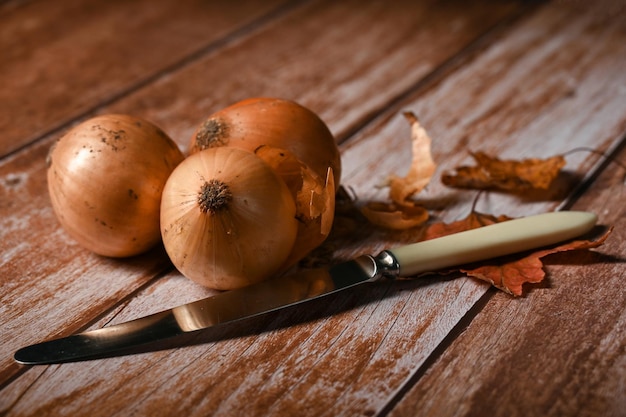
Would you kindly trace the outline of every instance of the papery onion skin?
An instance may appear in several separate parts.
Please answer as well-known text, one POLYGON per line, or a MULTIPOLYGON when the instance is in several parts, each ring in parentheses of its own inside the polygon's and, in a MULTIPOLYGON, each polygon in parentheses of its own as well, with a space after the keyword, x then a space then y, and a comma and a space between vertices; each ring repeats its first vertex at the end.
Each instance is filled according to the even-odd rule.
POLYGON ((97 116, 80 124, 69 131, 53 145, 48 156, 47 180, 49 193, 53 209, 64 230, 81 245, 97 254, 110 257, 126 257, 140 254, 155 246, 160 240, 159 210, 162 190, 171 172, 185 158, 176 143, 159 128, 146 120, 127 115, 110 114, 97 116))
POLYGON ((271 146, 288 150, 323 178, 331 167, 334 177, 334 183, 338 187, 340 183, 341 169, 340 153, 334 137, 325 123, 311 110, 293 101, 276 98, 259 97, 243 100, 221 110, 208 117, 193 133, 189 147, 190 153, 213 147, 227 146, 243 148, 253 152, 260 146, 271 146))
POLYGON ((199 284, 213 289, 228 290, 243 287, 268 278, 277 272, 288 256, 295 242, 298 226, 295 203, 286 185, 271 168, 253 153, 238 148, 220 147, 200 151, 190 156, 174 170, 167 182, 163 193, 161 209, 161 230, 164 246, 172 262, 182 274, 199 284), (206 193, 213 206, 202 208, 201 191, 206 190, 207 184, 217 187, 226 186, 206 193))
POLYGON ((325 177, 320 177, 312 170, 287 150, 268 146, 260 146, 254 153, 264 161, 282 178, 287 185, 296 203, 296 215, 299 221, 296 241, 289 256, 282 269, 286 270, 293 266, 311 251, 323 243, 328 236, 334 219, 335 199, 335 192, 334 177, 330 167, 325 177))

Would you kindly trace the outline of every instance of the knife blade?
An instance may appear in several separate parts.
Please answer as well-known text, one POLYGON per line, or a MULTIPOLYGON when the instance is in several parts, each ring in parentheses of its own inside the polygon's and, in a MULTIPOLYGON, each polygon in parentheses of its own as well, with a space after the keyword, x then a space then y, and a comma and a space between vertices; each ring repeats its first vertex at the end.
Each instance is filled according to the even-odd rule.
POLYGON ((19 363, 30 365, 60 363, 93 359, 121 352, 133 347, 146 345, 184 334, 258 315, 320 297, 367 282, 411 276, 525 251, 557 243, 577 237, 591 230, 598 220, 595 214, 586 212, 566 211, 546 213, 507 221, 459 233, 383 251, 376 256, 364 255, 326 269, 321 268, 302 271, 268 280, 243 288, 226 292, 131 321, 43 342, 22 348, 15 352, 13 359, 19 363))

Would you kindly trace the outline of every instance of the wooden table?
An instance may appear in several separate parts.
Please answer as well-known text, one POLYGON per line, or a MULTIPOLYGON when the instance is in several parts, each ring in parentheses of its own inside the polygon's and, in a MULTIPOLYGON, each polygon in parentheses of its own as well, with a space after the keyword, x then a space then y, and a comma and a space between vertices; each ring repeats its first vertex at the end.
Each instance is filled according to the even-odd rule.
MULTIPOLYGON (((0 414, 4 416, 203 416, 207 415, 266 416, 623 416, 626 409, 625 211, 626 111, 626 6, 617 0, 588 2, 458 1, 369 2, 359 1, 155 1, 9 0, 0 4, 0 285, 0 414), (597 250, 547 259, 545 283, 528 287, 518 299, 467 277, 445 277, 368 285, 318 301, 203 333, 193 340, 134 355, 53 366, 20 366, 11 359, 14 351, 23 345, 131 319, 212 294, 178 274, 159 250, 127 260, 104 259, 81 248, 59 227, 47 195, 45 157, 52 143, 78 122, 100 113, 129 113, 155 122, 185 149, 191 134, 204 117, 239 100, 257 95, 290 98, 316 111, 335 134, 343 156, 342 185, 363 201, 385 201, 388 190, 376 186, 390 173, 404 174, 410 162, 409 127, 401 112, 412 110, 431 135, 438 172, 427 189, 414 198, 430 210, 431 222, 459 220, 469 213, 477 192, 449 188, 441 184, 440 173, 472 161, 468 152, 481 150, 505 158, 548 157, 582 147, 595 149, 567 154, 565 172, 549 192, 528 194, 486 193, 477 199, 478 212, 518 216, 563 209, 591 210, 599 215, 601 225, 614 225, 613 235, 597 250)), ((347 257, 410 241, 419 231, 392 233, 370 225, 334 246, 336 257, 347 257)))

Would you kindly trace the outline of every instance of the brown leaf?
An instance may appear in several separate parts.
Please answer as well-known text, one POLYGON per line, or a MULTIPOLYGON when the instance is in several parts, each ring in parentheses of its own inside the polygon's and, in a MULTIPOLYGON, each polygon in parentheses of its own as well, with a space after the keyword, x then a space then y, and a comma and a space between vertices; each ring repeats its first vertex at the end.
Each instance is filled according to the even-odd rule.
POLYGON ((499 223, 507 220, 511 220, 513 218, 503 215, 496 217, 492 215, 472 211, 466 218, 450 223, 445 223, 441 222, 431 224, 425 232, 423 241, 452 234, 485 226, 496 223, 499 223))
POLYGON ((388 229, 401 230, 423 225, 429 218, 428 210, 410 200, 412 196, 424 189, 431 179, 436 169, 431 153, 431 140, 427 133, 420 124, 416 116, 411 112, 405 112, 404 115, 411 124, 412 154, 412 160, 410 168, 406 176, 400 177, 393 175, 388 178, 390 203, 372 202, 361 208, 362 213, 371 223, 388 229))
POLYGON ((422 225, 428 220, 429 216, 428 211, 424 208, 418 205, 406 205, 399 206, 393 203, 389 203, 371 202, 361 208, 362 214, 373 224, 386 228, 396 230, 404 230, 422 225))
MULTIPOLYGON (((520 296, 522 292, 522 286, 526 283, 537 283, 542 281, 545 276, 541 259, 550 254, 567 251, 595 248, 603 244, 611 231, 609 231, 596 240, 576 240, 560 244, 553 247, 540 250, 529 253, 508 256, 481 262, 479 266, 475 265, 455 268, 445 272, 461 271, 471 277, 483 280, 504 291, 515 296, 520 296)), ((513 219, 507 216, 501 216, 497 217, 476 212, 472 212, 469 216, 464 219, 449 224, 441 223, 435 223, 429 226, 424 235, 423 241, 513 219)))
POLYGON ((501 160, 481 152, 471 153, 478 166, 463 166, 455 168, 455 173, 444 173, 441 179, 444 184, 451 187, 479 189, 497 189, 516 192, 532 189, 548 189, 553 181, 558 175, 565 162, 564 156, 560 155, 545 159, 532 158, 521 160, 501 160))
POLYGON ((609 229, 606 233, 595 241, 585 240, 576 240, 565 243, 552 248, 536 251, 523 257, 507 257, 499 263, 490 264, 471 269, 460 269, 460 271, 465 273, 469 276, 474 277, 489 282, 496 287, 506 292, 515 296, 520 296, 522 293, 522 285, 525 283, 539 283, 544 279, 545 275, 541 258, 551 254, 566 251, 588 249, 597 247, 602 245, 613 229, 609 229))
POLYGON ((411 112, 405 112, 404 115, 411 125, 412 153, 412 160, 410 168, 405 177, 400 177, 393 175, 389 177, 390 197, 391 201, 398 205, 403 205, 407 203, 407 200, 420 191, 429 183, 435 171, 436 167, 431 155, 431 139, 425 130, 420 124, 416 116, 411 112))

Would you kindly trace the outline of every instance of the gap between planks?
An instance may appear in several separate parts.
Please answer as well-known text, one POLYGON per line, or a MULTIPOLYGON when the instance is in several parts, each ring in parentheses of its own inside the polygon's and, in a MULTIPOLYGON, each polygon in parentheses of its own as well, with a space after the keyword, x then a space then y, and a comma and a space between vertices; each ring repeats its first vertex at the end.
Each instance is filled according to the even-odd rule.
MULTIPOLYGON (((465 314, 442 340, 421 365, 399 388, 386 405, 375 416, 382 417, 389 415, 402 400, 431 368, 454 343, 459 336, 464 332, 498 292, 495 288, 489 288, 465 314)), ((598 178, 612 165, 618 163, 623 168, 626 161, 620 161, 619 156, 626 148, 626 132, 624 132, 619 140, 604 154, 602 158, 555 211, 562 211, 571 209, 595 183, 598 178)))
MULTIPOLYGON (((250 37, 261 30, 314 0, 297 0, 291 3, 283 4, 224 36, 210 42, 155 73, 151 74, 114 94, 53 125, 29 141, 5 154, 0 159, 9 158, 24 151, 34 144, 48 137, 59 134, 82 120, 94 115, 101 109, 107 107, 136 92, 190 65, 196 61, 221 49, 250 37)), ((347 141, 380 117, 388 117, 397 113, 408 98, 432 89, 449 74, 472 60, 506 33, 508 29, 520 20, 526 18, 543 4, 546 0, 531 0, 523 5, 517 12, 501 20, 443 62, 396 97, 392 97, 383 105, 370 111, 354 122, 352 127, 336 135, 336 139, 339 144, 347 141)))
MULTIPOLYGON (((304 5, 313 0, 295 0, 286 4, 282 4, 248 23, 231 31, 222 37, 213 40, 160 70, 145 77, 123 89, 84 109, 55 123, 29 141, 1 156, 0 160, 16 155, 49 136, 57 135, 80 121, 96 114, 99 110, 119 101, 125 97, 150 85, 192 64, 199 59, 216 51, 252 36, 259 31, 304 5)), ((9 11, 12 11, 23 4, 19 3, 9 11)))
POLYGON ((520 21, 529 18, 546 0, 532 0, 527 2, 514 14, 504 18, 496 23, 482 34, 460 49, 456 54, 452 55, 434 68, 400 94, 389 99, 386 104, 365 114, 349 129, 337 135, 336 139, 339 144, 347 143, 361 132, 381 119, 386 120, 396 116, 401 113, 405 104, 416 97, 434 88, 450 74, 477 58, 483 51, 503 37, 516 24, 520 21))
MULTIPOLYGON (((378 110, 376 114, 382 114, 382 108, 387 108, 383 105, 380 105, 378 110)), ((458 50, 462 52, 455 52, 457 55, 461 53, 462 54, 464 50, 463 48, 462 48, 458 50)), ((115 304, 114 306, 108 309, 107 311, 111 311, 115 309, 116 308, 115 304)), ((99 108, 105 104, 100 103, 99 105, 94 108, 99 108)), ((190 60, 187 64, 188 65, 194 62, 190 60)), ((52 131, 51 131, 47 134, 49 135, 52 131)), ((42 136, 38 139, 40 139, 44 136, 42 136)), ((213 45, 216 43, 212 43, 213 45)), ((127 93, 128 95, 128 91, 127 89, 127 93)), ((119 302, 117 305, 119 306, 119 302)), ((161 76, 165 76, 165 73, 164 75, 161 76)), ((136 291, 132 292, 135 293, 136 291)), ((437 70, 433 71, 436 72, 436 71, 437 70)), ((122 97, 121 95, 120 98, 122 97)))
MULTIPOLYGON (((477 57, 487 48, 504 36, 518 22, 531 16, 546 1, 542 0, 531 0, 513 14, 499 21, 430 71, 401 93, 354 121, 352 127, 336 136, 339 144, 346 143, 369 126, 380 120, 395 117, 407 101, 434 88, 451 73, 466 65, 477 57)), ((259 31, 314 0, 299 0, 288 4, 283 4, 224 36, 212 41, 161 70, 142 79, 115 94, 56 124, 30 141, 6 154, 0 159, 9 159, 48 137, 57 134, 83 119, 137 91, 190 65, 199 59, 252 36, 259 31)), ((161 277, 172 271, 174 267, 167 267, 156 273, 151 279, 128 294, 77 329, 75 333, 85 331, 115 311, 120 309, 137 294, 153 285, 161 277)), ((478 313, 474 307, 466 315, 469 319, 463 318, 441 344, 445 348, 446 343, 450 344, 458 336, 457 327, 461 331, 478 313)), ((5 388, 31 368, 25 365, 0 384, 0 390, 5 388)), ((492 292, 488 291, 478 301, 481 309, 488 300, 482 301, 491 297, 492 292)), ((399 392, 405 393, 414 383, 410 383, 406 390, 402 387, 399 392)), ((424 373, 431 362, 429 357, 424 367, 424 373)), ((436 349, 433 361, 442 353, 436 349)), ((421 368, 415 375, 422 375, 421 368)), ((396 397, 390 404, 396 404, 396 397)), ((109 319, 114 320, 115 314, 109 319)))

